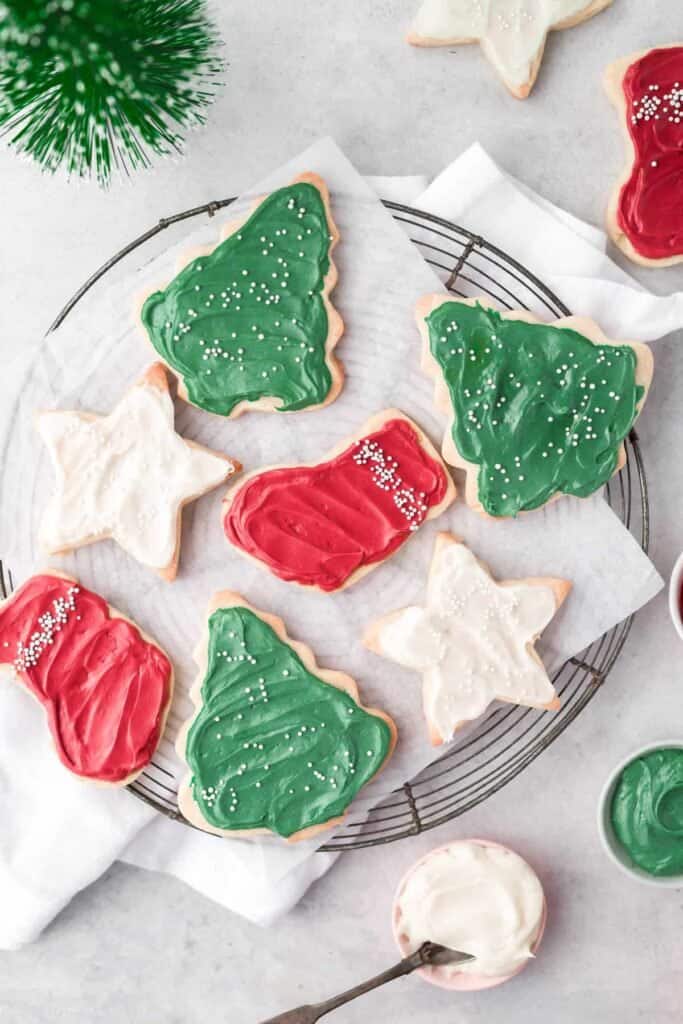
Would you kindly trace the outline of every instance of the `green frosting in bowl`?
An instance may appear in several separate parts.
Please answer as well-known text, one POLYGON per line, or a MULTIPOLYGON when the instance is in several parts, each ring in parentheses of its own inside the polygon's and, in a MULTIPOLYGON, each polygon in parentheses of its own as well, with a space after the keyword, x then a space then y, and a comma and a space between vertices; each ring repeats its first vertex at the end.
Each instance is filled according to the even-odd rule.
POLYGON ((635 865, 649 874, 657 877, 683 875, 683 748, 661 748, 637 757, 624 768, 616 782, 610 809, 610 819, 615 836, 635 865))

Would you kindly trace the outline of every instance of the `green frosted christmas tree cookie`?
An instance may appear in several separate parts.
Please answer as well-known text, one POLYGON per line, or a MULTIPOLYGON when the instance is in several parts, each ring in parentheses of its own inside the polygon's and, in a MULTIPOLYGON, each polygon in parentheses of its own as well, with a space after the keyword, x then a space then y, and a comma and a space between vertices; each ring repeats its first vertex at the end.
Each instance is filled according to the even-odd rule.
POLYGON ((652 377, 653 365, 650 347, 639 343, 616 343, 607 338, 596 324, 585 318, 571 317, 549 325, 520 310, 501 314, 481 299, 457 301, 438 294, 421 299, 415 315, 423 338, 422 366, 436 381, 435 398, 438 408, 450 417, 443 444, 445 461, 467 472, 466 499, 470 506, 492 517, 507 517, 538 508, 563 494, 587 498, 618 472, 625 460, 624 441, 642 409, 652 377))
POLYGON ((215 595, 210 605, 207 629, 199 656, 201 676, 192 692, 197 711, 178 736, 178 750, 190 771, 179 792, 179 806, 187 819, 200 827, 220 834, 275 833, 291 841, 309 837, 341 820, 355 795, 383 766, 395 746, 396 727, 385 713, 361 706, 355 682, 343 673, 318 668, 309 648, 288 638, 283 622, 250 606, 239 594, 226 591, 215 595))
POLYGON ((139 313, 150 343, 177 378, 180 397, 209 412, 234 417, 248 409, 287 412, 317 408, 334 401, 342 387, 343 369, 332 353, 343 331, 343 322, 328 298, 338 276, 330 255, 340 236, 331 217, 327 187, 317 175, 306 174, 259 200, 246 220, 228 225, 220 244, 188 261, 166 287, 147 296, 139 313))

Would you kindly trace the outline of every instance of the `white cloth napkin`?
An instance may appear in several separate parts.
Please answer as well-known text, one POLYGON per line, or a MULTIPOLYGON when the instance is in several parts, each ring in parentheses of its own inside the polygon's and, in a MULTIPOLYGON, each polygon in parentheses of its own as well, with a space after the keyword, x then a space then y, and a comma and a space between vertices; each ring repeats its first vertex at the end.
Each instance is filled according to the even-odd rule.
MULTIPOLYGON (((0 949, 15 949, 34 940, 75 894, 101 875, 116 860, 175 875, 203 894, 258 924, 266 925, 295 906, 310 886, 333 865, 337 855, 322 853, 293 857, 291 848, 273 845, 264 857, 263 849, 243 841, 223 841, 166 819, 125 790, 94 786, 78 779, 62 767, 54 751, 40 706, 17 684, 9 667, 0 668, 0 795, 4 809, 0 837, 0 949)), ((427 186, 427 177, 369 179, 379 195, 407 204, 427 186)), ((22 365, 16 360, 12 374, 0 382, 3 409, 11 410, 15 396, 11 382, 21 379, 22 365)))
MULTIPOLYGON (((513 255, 556 293, 573 312, 594 318, 608 335, 624 340, 655 341, 683 326, 683 292, 662 296, 654 296, 606 256, 607 237, 605 232, 580 220, 552 204, 500 169, 479 144, 474 144, 442 172, 413 203, 420 208, 460 224, 513 255)), ((681 279, 673 275, 671 285, 681 279)))
POLYGON ((118 789, 91 786, 75 776, 59 763, 40 708, 15 681, 12 671, 4 666, 0 672, 0 801, 3 811, 0 846, 0 949, 13 949, 33 940, 76 893, 102 874, 122 852, 128 843, 156 814, 151 808, 118 789))
MULTIPOLYGON (((285 913, 334 862, 334 855, 316 853, 290 867, 285 846, 274 861, 270 850, 267 867, 259 850, 243 842, 218 840, 162 818, 125 791, 88 786, 72 776, 59 764, 44 726, 43 713, 5 673, 0 678, 0 793, 3 805, 3 826, 0 838, 0 948, 11 949, 33 940, 74 894, 95 879, 116 859, 175 875, 205 895, 253 921, 266 925, 285 913)), ((594 316, 612 335, 650 340, 683 326, 683 296, 656 298, 641 288, 607 258, 605 234, 559 210, 501 172, 480 147, 474 145, 425 189, 426 179, 370 179, 379 194, 462 223, 513 254, 548 283, 572 309, 594 316)), ((642 600, 653 596, 650 587, 642 600)))

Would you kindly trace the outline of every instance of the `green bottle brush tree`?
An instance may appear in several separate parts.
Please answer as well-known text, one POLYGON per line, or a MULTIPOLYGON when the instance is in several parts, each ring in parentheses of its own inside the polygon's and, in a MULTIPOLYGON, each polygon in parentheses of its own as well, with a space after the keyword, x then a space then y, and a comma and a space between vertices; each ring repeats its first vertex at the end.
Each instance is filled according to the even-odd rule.
POLYGON ((52 172, 61 167, 80 177, 94 176, 102 186, 108 183, 115 168, 126 172, 149 164, 151 155, 180 151, 183 130, 204 122, 206 109, 215 96, 224 66, 219 54, 220 39, 207 13, 205 0, 0 0, 0 132, 18 149, 52 172))

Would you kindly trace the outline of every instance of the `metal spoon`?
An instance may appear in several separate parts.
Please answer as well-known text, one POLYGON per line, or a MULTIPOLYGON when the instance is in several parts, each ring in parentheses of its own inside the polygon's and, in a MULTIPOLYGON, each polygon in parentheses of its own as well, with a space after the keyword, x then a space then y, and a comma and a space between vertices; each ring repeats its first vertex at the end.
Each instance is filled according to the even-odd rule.
POLYGON ((322 1016, 360 996, 388 982, 411 973, 418 968, 426 966, 435 966, 469 962, 475 958, 471 955, 451 949, 441 945, 427 941, 420 946, 416 952, 400 961, 396 965, 372 978, 328 1000, 316 1004, 304 1005, 262 1022, 262 1024, 315 1024, 322 1016))

